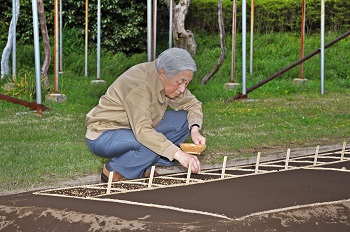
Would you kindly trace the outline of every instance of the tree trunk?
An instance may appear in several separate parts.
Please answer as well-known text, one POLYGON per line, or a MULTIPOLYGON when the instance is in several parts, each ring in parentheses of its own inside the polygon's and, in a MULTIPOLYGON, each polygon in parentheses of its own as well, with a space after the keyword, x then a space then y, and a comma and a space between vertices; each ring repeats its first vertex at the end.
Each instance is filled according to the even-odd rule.
MULTIPOLYGON (((15 25, 12 18, 9 29, 9 33, 7 43, 5 47, 2 55, 1 64, 1 78, 2 78, 6 75, 8 75, 10 70, 9 65, 8 63, 12 48, 13 44, 12 45, 13 39, 13 28, 15 25)), ((15 16, 16 24, 17 24, 18 19, 20 11, 20 1, 18 0, 16 0, 16 18, 15 16)))
POLYGON ((50 82, 48 76, 48 71, 50 64, 51 59, 50 44, 47 27, 46 19, 43 0, 38 0, 38 16, 39 14, 41 33, 43 38, 44 52, 44 60, 41 69, 41 76, 43 88, 47 88, 50 86, 50 82))
POLYGON ((185 49, 193 56, 196 54, 197 46, 193 33, 189 30, 185 30, 185 19, 188 12, 188 9, 191 3, 191 0, 180 0, 177 6, 175 0, 167 0, 165 1, 169 10, 170 10, 170 1, 173 1, 173 9, 172 30, 173 36, 174 46, 177 47, 185 49))
POLYGON ((201 82, 201 84, 205 85, 212 76, 219 70, 223 63, 226 55, 225 39, 225 35, 223 19, 222 10, 222 0, 219 0, 218 3, 218 20, 220 32, 221 51, 221 54, 217 62, 217 63, 211 72, 204 77, 201 82))

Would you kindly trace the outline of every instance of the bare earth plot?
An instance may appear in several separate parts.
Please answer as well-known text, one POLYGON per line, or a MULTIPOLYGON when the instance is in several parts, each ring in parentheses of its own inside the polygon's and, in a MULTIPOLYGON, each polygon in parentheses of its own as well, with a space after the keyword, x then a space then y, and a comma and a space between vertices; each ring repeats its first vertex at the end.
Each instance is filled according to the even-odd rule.
POLYGON ((270 161, 260 162, 257 156, 257 163, 202 171, 201 175, 192 175, 189 179, 186 173, 171 174, 155 177, 152 181, 148 178, 117 182, 110 184, 96 184, 55 189, 0 196, 0 231, 241 231, 350 231, 350 149, 343 146, 342 149, 323 152, 301 156, 270 161))

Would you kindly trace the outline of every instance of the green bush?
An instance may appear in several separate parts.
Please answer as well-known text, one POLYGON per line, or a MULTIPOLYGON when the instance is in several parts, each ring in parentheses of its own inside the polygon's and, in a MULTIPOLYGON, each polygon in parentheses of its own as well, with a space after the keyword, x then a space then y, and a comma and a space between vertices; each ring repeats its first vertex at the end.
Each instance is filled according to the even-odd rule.
MULTIPOLYGON (((121 0, 105 0, 101 2, 101 43, 102 47, 115 52, 135 53, 144 51, 147 45, 146 38, 147 28, 146 1, 139 0, 135 1, 121 0)), ((85 1, 66 0, 62 2, 62 18, 63 26, 69 28, 74 28, 84 40, 85 35, 85 1)), ((17 26, 17 34, 18 42, 25 44, 32 44, 33 36, 32 13, 32 0, 21 0, 20 14, 17 26)), ((2 41, 7 40, 8 28, 11 22, 12 6, 12 1, 0 2, 1 13, 0 11, 0 25, 1 35, 5 35, 0 38, 2 41)), ((89 44, 96 44, 97 40, 97 0, 91 0, 89 3, 89 20, 88 24, 89 44)), ((44 1, 45 7, 45 12, 50 39, 54 37, 54 0, 44 1)))
MULTIPOLYGON (((301 25, 302 9, 302 0, 256 0, 254 4, 254 30, 261 33, 278 32, 300 32, 301 25)), ((219 31, 218 24, 217 6, 218 0, 193 0, 186 20, 187 27, 194 31, 205 31, 211 33, 216 33, 219 31)), ((350 1, 346 0, 327 0, 326 4, 325 23, 328 30, 335 31, 339 31, 347 30, 350 26, 350 18, 347 16, 350 8, 350 1)), ((305 25, 306 24, 306 33, 315 33, 320 31, 320 0, 307 0, 305 25)), ((223 0, 223 12, 225 31, 232 32, 232 0, 223 0)), ((241 31, 242 21, 242 0, 237 0, 237 31, 241 31)), ((251 19, 251 1, 247 0, 246 9, 247 28, 249 28, 251 19)))
MULTIPOLYGON (((120 52, 131 54, 142 52, 146 50, 147 42, 147 1, 141 0, 134 1, 122 0, 103 0, 101 4, 101 47, 115 53, 120 52)), ((299 33, 301 26, 301 18, 302 0, 256 0, 254 10, 254 30, 259 33, 280 32, 286 32, 299 33)), ((191 29, 194 33, 203 32, 214 34, 218 34, 217 0, 193 0, 189 9, 186 19, 186 29, 191 29)), ((344 31, 350 29, 350 18, 348 14, 350 7, 350 0, 326 0, 326 6, 325 23, 328 31, 344 31)), ((85 40, 85 1, 66 0, 62 2, 64 28, 74 29, 81 40, 85 40)), ((30 0, 22 0, 19 20, 17 27, 17 32, 18 43, 27 44, 32 44, 33 37, 32 14, 32 5, 30 0)), ((158 1, 157 22, 157 47, 164 47, 167 42, 169 22, 169 14, 164 1, 158 1)), ((306 15, 306 33, 312 33, 320 32, 320 0, 307 0, 306 15)), ((12 1, 1 1, 0 6, 0 45, 6 44, 9 25, 11 21, 12 1)), ((94 47, 97 41, 97 0, 90 0, 89 5, 89 44, 94 47)), ((223 11, 225 30, 229 34, 232 30, 232 0, 223 0, 223 11)), ((47 23, 50 37, 53 41, 54 19, 54 0, 47 0, 45 4, 47 23)), ((237 0, 237 31, 241 32, 242 20, 242 0, 237 0)), ((250 28, 251 8, 251 1, 247 0, 247 28, 250 28)))

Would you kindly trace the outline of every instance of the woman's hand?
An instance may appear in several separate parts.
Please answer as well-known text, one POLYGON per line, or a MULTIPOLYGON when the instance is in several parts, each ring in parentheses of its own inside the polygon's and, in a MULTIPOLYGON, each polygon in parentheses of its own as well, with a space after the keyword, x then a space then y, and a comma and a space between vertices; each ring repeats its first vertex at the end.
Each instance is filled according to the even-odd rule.
POLYGON ((206 138, 200 134, 199 128, 195 126, 193 128, 192 126, 191 133, 191 138, 194 144, 201 144, 205 145, 206 143, 206 138))
POLYGON ((197 156, 186 153, 181 150, 180 150, 175 153, 173 158, 179 161, 181 165, 185 167, 186 168, 188 168, 191 160, 192 160, 191 172, 196 174, 200 173, 201 169, 200 161, 199 160, 197 156))

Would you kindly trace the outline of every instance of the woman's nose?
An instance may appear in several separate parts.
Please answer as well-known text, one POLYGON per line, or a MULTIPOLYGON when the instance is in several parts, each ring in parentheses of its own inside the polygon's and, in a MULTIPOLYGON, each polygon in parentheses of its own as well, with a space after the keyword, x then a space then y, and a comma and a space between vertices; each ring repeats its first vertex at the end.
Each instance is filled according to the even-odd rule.
POLYGON ((184 93, 186 87, 183 83, 183 85, 180 85, 178 89, 181 93, 184 93))

